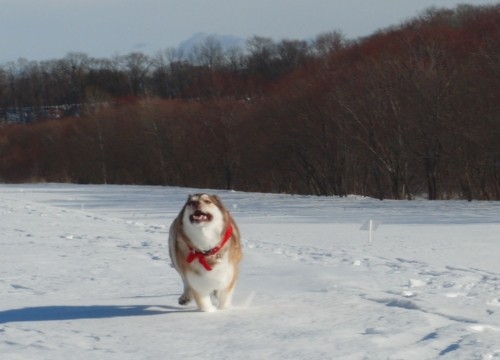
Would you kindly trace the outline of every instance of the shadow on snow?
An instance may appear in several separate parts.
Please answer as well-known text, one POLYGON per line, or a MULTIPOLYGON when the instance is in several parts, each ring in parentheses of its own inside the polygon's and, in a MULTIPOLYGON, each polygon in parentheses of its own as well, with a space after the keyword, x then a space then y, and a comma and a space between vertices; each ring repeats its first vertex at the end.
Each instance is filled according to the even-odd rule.
POLYGON ((30 307, 0 311, 0 324, 15 322, 48 321, 90 319, 101 319, 119 317, 143 316, 160 315, 179 312, 191 312, 195 310, 169 306, 139 305, 122 305, 118 306, 108 305, 91 305, 89 306, 52 306, 30 307))

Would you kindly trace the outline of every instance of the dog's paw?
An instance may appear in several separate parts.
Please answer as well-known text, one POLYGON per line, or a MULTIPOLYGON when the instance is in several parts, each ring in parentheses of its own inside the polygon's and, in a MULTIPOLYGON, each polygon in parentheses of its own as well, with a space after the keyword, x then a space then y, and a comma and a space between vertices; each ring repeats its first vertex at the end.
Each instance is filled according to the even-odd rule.
POLYGON ((207 305, 202 307, 201 307, 198 309, 202 312, 213 312, 217 311, 217 308, 215 306, 211 305, 207 305))
POLYGON ((191 301, 190 297, 184 294, 180 297, 179 297, 178 301, 179 305, 186 305, 191 301))

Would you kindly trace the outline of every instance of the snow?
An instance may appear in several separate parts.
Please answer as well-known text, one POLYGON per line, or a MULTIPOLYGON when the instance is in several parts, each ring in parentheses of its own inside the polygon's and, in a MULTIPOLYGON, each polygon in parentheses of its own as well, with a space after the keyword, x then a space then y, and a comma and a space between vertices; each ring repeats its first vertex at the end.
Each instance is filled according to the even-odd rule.
POLYGON ((167 245, 168 228, 189 194, 201 190, 163 187, 94 185, 26 184, 0 186, 0 359, 13 359, 370 359, 500 359, 500 202, 430 201, 382 201, 354 196, 338 198, 215 191, 232 211, 242 233, 245 254, 232 308, 207 314, 196 311, 194 304, 182 308, 176 303, 181 290, 181 280, 169 264, 167 245), (379 224, 369 243, 369 232, 360 229, 370 219, 379 224))

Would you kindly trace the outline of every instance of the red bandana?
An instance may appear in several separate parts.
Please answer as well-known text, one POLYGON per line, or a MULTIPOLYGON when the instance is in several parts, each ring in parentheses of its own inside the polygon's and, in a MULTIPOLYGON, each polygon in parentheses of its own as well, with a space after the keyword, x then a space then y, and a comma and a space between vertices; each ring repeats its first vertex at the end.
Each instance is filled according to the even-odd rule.
POLYGON ((220 245, 210 250, 206 251, 201 251, 195 250, 189 246, 190 252, 186 260, 190 264, 196 259, 198 259, 199 263, 203 265, 203 266, 207 271, 211 271, 212 268, 205 257, 210 256, 217 254, 225 245, 233 235, 233 228, 231 223, 228 228, 220 245))

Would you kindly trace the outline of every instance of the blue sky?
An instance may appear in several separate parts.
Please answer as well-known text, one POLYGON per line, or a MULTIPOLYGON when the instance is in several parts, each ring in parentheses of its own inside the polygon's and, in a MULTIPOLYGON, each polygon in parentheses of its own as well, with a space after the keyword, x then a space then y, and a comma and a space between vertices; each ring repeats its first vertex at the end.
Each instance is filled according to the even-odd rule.
POLYGON ((253 0, 0 0, 0 63, 20 59, 39 60, 62 58, 69 52, 82 52, 95 57, 110 57, 140 51, 148 54, 174 47, 197 32, 212 33, 248 38, 254 35, 271 37, 277 40, 285 38, 298 39, 312 38, 323 32, 339 30, 349 38, 369 35, 378 29, 397 24, 431 6, 452 7, 464 2, 474 5, 499 3, 497 1, 463 0, 253 0))

